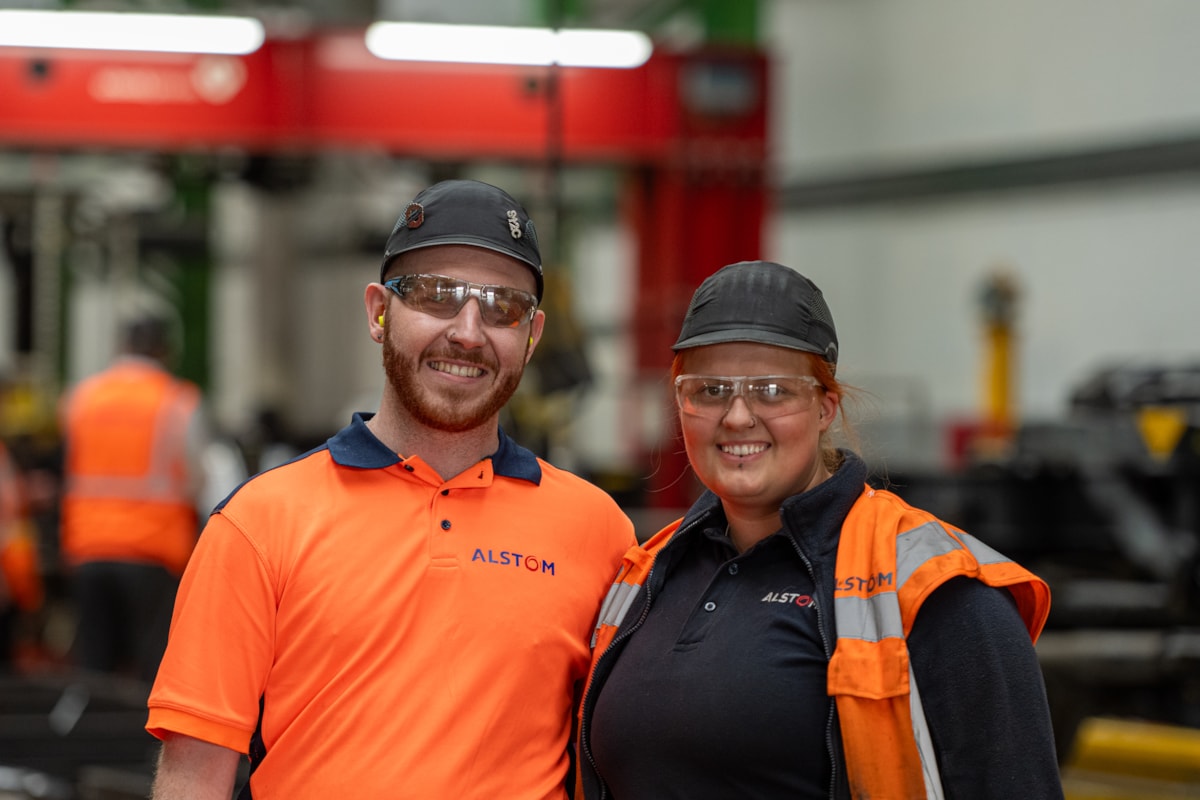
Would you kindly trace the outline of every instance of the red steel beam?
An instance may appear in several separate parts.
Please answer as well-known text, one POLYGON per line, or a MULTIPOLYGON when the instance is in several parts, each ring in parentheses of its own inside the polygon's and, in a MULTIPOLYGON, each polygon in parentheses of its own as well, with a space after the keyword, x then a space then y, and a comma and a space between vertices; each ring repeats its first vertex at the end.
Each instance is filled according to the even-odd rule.
MULTIPOLYGON (((433 157, 543 159, 550 144, 550 68, 384 61, 366 51, 362 30, 326 31, 295 39, 269 39, 260 50, 245 57, 0 47, 0 145, 37 147, 129 147, 168 150, 233 146, 259 150, 373 147, 433 157)), ((556 76, 561 108, 560 158, 618 163, 671 162, 696 153, 683 145, 698 136, 717 143, 735 143, 762 158, 766 133, 764 101, 746 113, 703 126, 688 108, 685 77, 690 66, 707 55, 657 53, 639 69, 559 68, 556 76)), ((736 57, 760 81, 766 67, 760 55, 749 53, 736 57)), ((708 148, 718 158, 721 147, 708 148)))

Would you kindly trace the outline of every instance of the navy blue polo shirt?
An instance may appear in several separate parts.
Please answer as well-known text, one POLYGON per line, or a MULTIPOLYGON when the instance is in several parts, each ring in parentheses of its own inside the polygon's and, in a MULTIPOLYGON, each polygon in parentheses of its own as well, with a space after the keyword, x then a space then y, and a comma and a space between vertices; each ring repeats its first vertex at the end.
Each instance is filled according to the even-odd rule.
POLYGON ((591 738, 599 772, 618 800, 765 798, 827 798, 831 772, 826 741, 831 701, 826 692, 827 661, 819 632, 813 580, 791 541, 784 533, 769 537, 740 556, 721 530, 710 528, 672 546, 683 547, 645 622, 626 645, 597 699, 591 738))

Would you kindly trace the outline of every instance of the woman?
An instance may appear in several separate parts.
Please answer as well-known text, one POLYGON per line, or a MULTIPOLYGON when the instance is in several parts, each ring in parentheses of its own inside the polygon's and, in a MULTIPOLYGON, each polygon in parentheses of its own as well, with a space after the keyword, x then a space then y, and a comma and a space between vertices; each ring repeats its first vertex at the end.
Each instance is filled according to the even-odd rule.
POLYGON ((628 554, 597 625, 592 672, 581 708, 579 798, 624 800, 734 798, 1062 798, 1045 690, 1033 645, 1049 610, 1049 592, 1043 581, 963 532, 866 484, 867 469, 859 456, 824 442, 841 404, 836 330, 820 290, 796 271, 770 262, 744 262, 722 268, 697 289, 683 323, 672 371, 684 441, 692 468, 708 490, 683 517, 628 554))

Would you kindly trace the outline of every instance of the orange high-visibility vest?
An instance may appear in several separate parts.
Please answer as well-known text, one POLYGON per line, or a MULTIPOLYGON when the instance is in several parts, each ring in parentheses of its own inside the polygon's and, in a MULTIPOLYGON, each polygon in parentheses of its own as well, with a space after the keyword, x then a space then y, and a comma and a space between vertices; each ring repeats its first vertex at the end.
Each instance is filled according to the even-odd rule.
POLYGON ((44 599, 44 588, 38 554, 36 533, 29 515, 22 477, 4 444, 0 442, 0 608, 10 602, 23 611, 32 612, 41 607, 44 599))
POLYGON ((65 487, 61 526, 63 552, 71 564, 99 560, 135 561, 161 564, 176 574, 181 574, 197 539, 197 520, 191 492, 187 450, 188 428, 200 402, 199 390, 193 384, 177 379, 146 360, 122 359, 109 369, 81 383, 66 403, 64 417, 66 442, 65 487))
MULTIPOLYGON (((837 638, 828 670, 827 691, 836 701, 851 793, 856 800, 942 798, 943 794, 935 755, 915 682, 912 677, 905 639, 923 601, 934 589, 954 577, 967 576, 1010 591, 1033 641, 1037 641, 1050 610, 1049 587, 1039 578, 966 533, 908 505, 895 494, 866 486, 843 522, 835 568, 834 621, 837 638)), ((598 657, 608 647, 635 601, 658 554, 678 529, 680 519, 628 553, 603 605, 593 638, 593 672, 588 679, 589 690, 598 657)))
POLYGON ((964 575, 1010 591, 1033 642, 1038 638, 1049 614, 1050 594, 1045 582, 970 535, 905 502, 892 493, 866 488, 844 520, 836 561, 834 611, 837 639, 828 671, 828 693, 836 699, 851 793, 856 798, 941 798, 943 794, 932 742, 911 668, 905 639, 925 598, 946 581, 964 575))

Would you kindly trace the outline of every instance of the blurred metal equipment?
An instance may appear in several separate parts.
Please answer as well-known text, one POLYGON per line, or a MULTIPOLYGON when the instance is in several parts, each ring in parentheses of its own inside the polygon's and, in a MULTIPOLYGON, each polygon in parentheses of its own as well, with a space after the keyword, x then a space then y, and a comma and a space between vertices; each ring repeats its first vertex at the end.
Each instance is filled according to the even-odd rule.
POLYGON ((0 800, 70 800, 75 796, 68 783, 36 771, 0 766, 0 800))
POLYGON ((148 796, 158 745, 144 729, 147 686, 118 678, 78 674, 37 677, 0 675, 0 798, 64 800, 129 800, 148 796))
POLYGON ((1141 365, 1101 369, 1075 390, 1067 417, 1060 422, 1015 425, 1009 448, 970 450, 961 471, 934 475, 889 475, 890 480, 911 502, 937 511, 1047 579, 1054 595, 1049 624, 1038 645, 1061 754, 1066 757, 1085 718, 1109 715, 1200 729, 1200 364, 1141 365))

